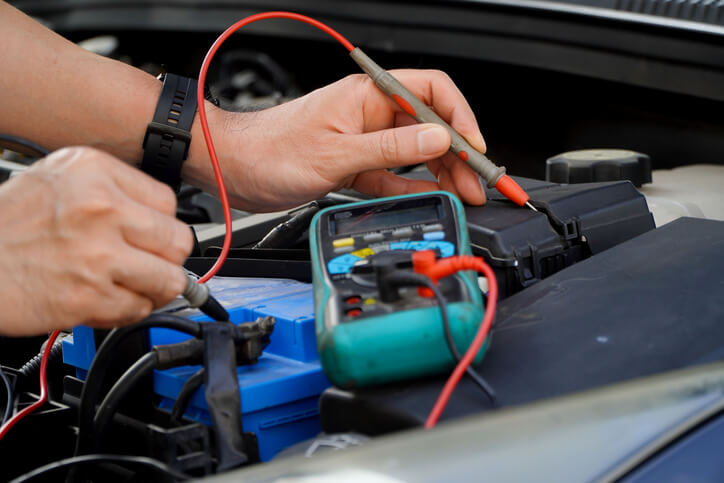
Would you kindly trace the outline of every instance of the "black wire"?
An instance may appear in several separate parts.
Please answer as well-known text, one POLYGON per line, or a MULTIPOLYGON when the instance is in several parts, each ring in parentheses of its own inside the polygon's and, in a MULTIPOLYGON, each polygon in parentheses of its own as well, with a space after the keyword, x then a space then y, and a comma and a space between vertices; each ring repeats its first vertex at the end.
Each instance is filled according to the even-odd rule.
POLYGON ((108 463, 144 466, 155 471, 159 474, 172 477, 177 481, 186 481, 191 480, 189 476, 182 473, 162 462, 148 457, 106 454, 93 454, 68 458, 45 465, 12 480, 10 483, 23 483, 31 481, 39 477, 47 476, 50 473, 79 465, 92 465, 102 463, 108 463))
POLYGON ((177 423, 181 421, 181 419, 187 408, 191 398, 198 388, 202 385, 205 373, 205 369, 202 367, 191 376, 184 384, 175 402, 170 416, 172 421, 177 423))
MULTIPOLYGON (((458 363, 462 357, 454 343, 449 321, 447 310, 447 302, 438 287, 427 277, 421 274, 410 272, 401 272, 397 271, 388 275, 389 279, 398 285, 423 285, 431 290, 435 296, 441 311, 446 343, 451 353, 458 363)), ((470 364, 466 369, 466 373, 480 388, 484 392, 491 402, 495 403, 496 396, 495 392, 492 388, 477 372, 470 364)))
POLYGON ((124 328, 114 329, 105 339, 98 350, 88 372, 81 394, 79 406, 78 436, 74 455, 88 453, 92 447, 88 444, 92 437, 93 427, 93 417, 98 400, 101 396, 102 386, 101 382, 107 371, 108 367, 115 355, 114 350, 119 345, 128 337, 137 332, 151 328, 158 327, 173 329, 197 337, 201 336, 202 329, 200 324, 181 317, 169 314, 153 314, 140 323, 124 328))
POLYGON ((157 353, 153 351, 144 355, 139 359, 118 379, 102 402, 94 419, 94 433, 95 437, 94 442, 96 448, 103 449, 102 438, 106 433, 111 422, 119 406, 129 391, 135 387, 142 379, 150 375, 158 362, 157 353))
MULTIPOLYGON (((450 326, 447 310, 447 304, 440 290, 433 282, 428 279, 426 285, 434 294, 440 307, 442 315, 445 337, 447 345, 454 358, 459 362, 462 357, 455 344, 450 326)), ((495 392, 489 384, 477 372, 471 365, 467 365, 466 372, 469 377, 474 381, 494 404, 496 397, 495 392)))
POLYGON ((290 213, 290 218, 274 227, 256 244, 251 248, 256 249, 287 248, 297 242, 302 235, 309 227, 311 221, 315 214, 322 209, 336 203, 328 197, 315 201, 301 208, 296 209, 290 213))
POLYGON ((13 135, 4 133, 0 133, 0 147, 19 152, 23 154, 41 157, 49 154, 49 150, 27 139, 13 135), (25 148, 33 152, 22 151, 18 151, 18 147, 25 148))
POLYGON ((5 423, 11 416, 14 403, 14 392, 11 384, 7 376, 0 367, 0 379, 2 379, 7 391, 7 403, 3 417, 0 423, 0 427, 5 424, 5 423))

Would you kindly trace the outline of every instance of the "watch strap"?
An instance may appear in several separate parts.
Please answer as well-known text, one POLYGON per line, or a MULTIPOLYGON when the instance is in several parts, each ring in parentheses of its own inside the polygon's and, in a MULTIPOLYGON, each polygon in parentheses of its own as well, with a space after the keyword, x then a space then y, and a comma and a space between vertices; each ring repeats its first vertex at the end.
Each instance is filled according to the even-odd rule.
POLYGON ((171 74, 166 74, 164 78, 161 93, 153 119, 148 125, 143 144, 144 153, 141 169, 156 179, 170 185, 174 190, 178 191, 181 181, 181 172, 183 161, 187 158, 191 137, 190 132, 197 107, 197 80, 171 74))

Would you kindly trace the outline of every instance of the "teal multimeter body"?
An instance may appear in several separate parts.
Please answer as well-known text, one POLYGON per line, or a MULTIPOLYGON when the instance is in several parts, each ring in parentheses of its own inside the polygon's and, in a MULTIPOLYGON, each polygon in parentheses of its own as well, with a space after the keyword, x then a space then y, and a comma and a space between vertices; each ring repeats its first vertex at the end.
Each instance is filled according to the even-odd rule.
MULTIPOLYGON (((315 305, 317 347, 324 372, 335 385, 346 388, 370 385, 446 371, 452 368, 455 361, 445 341, 442 315, 435 299, 420 296, 416 288, 403 289, 395 301, 386 301, 376 282, 374 260, 380 257, 399 257, 399 263, 393 270, 411 270, 411 252, 428 249, 436 250, 441 258, 457 255, 472 255, 463 207, 457 198, 444 191, 372 200, 326 208, 318 213, 311 222, 310 233, 315 305)), ((465 271, 439 280, 439 287, 446 299, 451 331, 458 350, 463 354, 471 343, 483 316, 484 308, 476 273, 465 271)), ((487 340, 475 361, 480 360, 488 344, 487 340)))

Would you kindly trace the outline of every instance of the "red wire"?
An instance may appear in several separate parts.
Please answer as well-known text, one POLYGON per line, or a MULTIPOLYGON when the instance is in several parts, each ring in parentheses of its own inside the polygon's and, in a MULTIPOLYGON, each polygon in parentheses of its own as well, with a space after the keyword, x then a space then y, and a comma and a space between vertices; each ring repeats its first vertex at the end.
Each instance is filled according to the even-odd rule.
POLYGON ((48 398, 47 385, 47 370, 48 360, 53 346, 60 332, 61 331, 54 331, 49 338, 47 342, 41 359, 40 374, 40 396, 38 400, 32 404, 16 414, 3 425, 0 429, 0 440, 2 440, 9 430, 21 420, 44 405, 48 398))
POLYGON ((448 379, 426 421, 425 428, 429 429, 434 427, 445 408, 452 394, 467 368, 472 362, 480 350, 486 338, 492 324, 496 309, 498 292, 497 282, 493 270, 485 263, 481 260, 480 259, 474 268, 485 275, 488 281, 489 293, 484 318, 472 343, 448 379))
POLYGON ((227 194, 215 148, 210 134, 205 107, 204 87, 209 64, 219 48, 232 34, 242 27, 258 20, 274 18, 285 18, 300 21, 311 25, 330 35, 350 51, 354 50, 354 46, 340 34, 325 24, 306 16, 296 13, 280 11, 272 11, 249 16, 235 23, 219 36, 206 55, 200 70, 197 91, 197 98, 200 122, 210 157, 219 191, 219 195, 223 208, 226 230, 221 253, 215 263, 204 276, 199 279, 198 283, 204 283, 214 276, 223 264, 230 249, 232 233, 232 224, 230 208, 227 194))

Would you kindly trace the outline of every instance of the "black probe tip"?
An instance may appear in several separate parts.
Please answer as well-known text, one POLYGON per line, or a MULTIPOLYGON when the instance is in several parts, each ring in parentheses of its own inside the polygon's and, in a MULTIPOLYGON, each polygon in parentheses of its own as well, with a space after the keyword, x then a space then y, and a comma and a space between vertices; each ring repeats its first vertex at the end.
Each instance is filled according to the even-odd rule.
POLYGON ((209 294, 208 298, 205 303, 198 308, 205 314, 217 321, 229 321, 229 315, 226 309, 210 294, 209 294))

